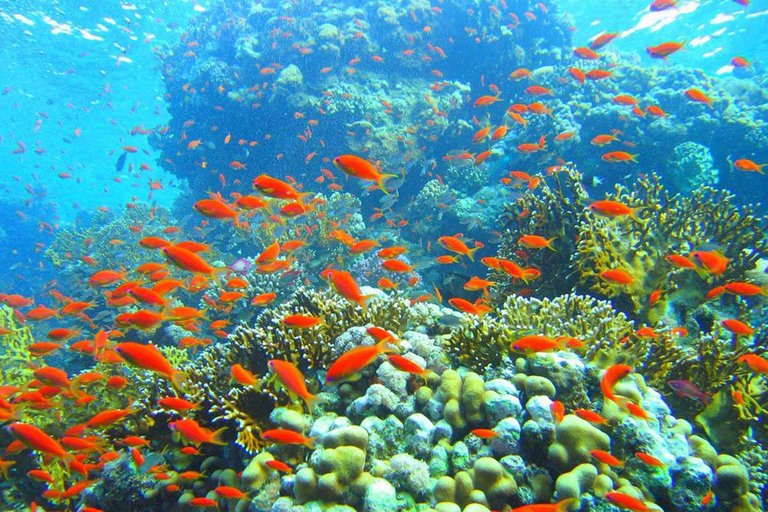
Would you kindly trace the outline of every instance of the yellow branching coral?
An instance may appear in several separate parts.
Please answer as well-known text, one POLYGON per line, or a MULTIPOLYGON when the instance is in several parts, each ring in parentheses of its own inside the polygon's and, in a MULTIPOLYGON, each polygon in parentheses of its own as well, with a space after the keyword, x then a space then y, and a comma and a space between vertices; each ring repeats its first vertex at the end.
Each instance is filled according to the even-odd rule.
MULTIPOLYGON (((746 271, 754 267, 757 260, 768 255, 768 241, 766 235, 768 219, 753 215, 750 207, 736 206, 730 193, 702 187, 688 196, 670 196, 663 187, 658 176, 638 179, 631 191, 620 185, 607 198, 624 204, 632 208, 641 208, 638 214, 639 220, 600 217, 587 210, 582 214, 579 229, 579 241, 573 263, 581 285, 603 296, 616 298, 621 306, 645 318, 651 323, 655 322, 676 290, 706 289, 700 276, 691 270, 674 268, 664 257, 671 254, 687 255, 703 246, 717 246, 730 261, 721 280, 743 280, 746 271), (634 280, 630 285, 620 285, 607 282, 600 277, 603 272, 617 268, 627 271, 634 280), (655 305, 649 304, 649 296, 655 291, 665 292, 655 305)), ((702 304, 704 297, 703 291, 697 303, 702 304)))
POLYGON ((32 357, 27 347, 34 342, 31 330, 27 327, 18 323, 14 316, 13 310, 6 306, 0 306, 0 327, 11 332, 1 336, 0 353, 2 357, 2 366, 0 366, 0 373, 3 384, 19 386, 28 383, 32 377, 32 357))
MULTIPOLYGON (((534 267, 541 271, 546 278, 530 284, 540 296, 555 296, 573 287, 575 280, 571 268, 571 255, 576 252, 576 242, 578 238, 578 222, 587 201, 588 195, 581 182, 582 176, 572 165, 565 165, 556 173, 542 181, 539 187, 527 192, 514 203, 507 205, 501 219, 501 243, 498 253, 499 257, 515 260, 521 265, 534 267), (536 235, 553 240, 553 249, 527 250, 519 244, 519 238, 526 235, 536 235), (520 250, 524 250, 527 255, 527 261, 520 261, 515 253, 520 250)), ((500 284, 498 296, 504 296, 529 285, 519 280, 514 283, 505 273, 493 276, 500 284)))
POLYGON ((448 350, 460 363, 480 372, 490 366, 499 366, 509 356, 511 344, 519 338, 531 334, 553 337, 564 336, 576 338, 585 343, 585 358, 590 360, 618 362, 620 355, 623 362, 631 358, 638 361, 648 352, 639 343, 636 348, 632 343, 624 344, 619 343, 635 330, 633 323, 627 319, 623 313, 616 312, 609 303, 588 297, 573 294, 550 299, 532 299, 510 296, 498 311, 481 316, 466 316, 460 327, 452 332, 447 338, 448 350))

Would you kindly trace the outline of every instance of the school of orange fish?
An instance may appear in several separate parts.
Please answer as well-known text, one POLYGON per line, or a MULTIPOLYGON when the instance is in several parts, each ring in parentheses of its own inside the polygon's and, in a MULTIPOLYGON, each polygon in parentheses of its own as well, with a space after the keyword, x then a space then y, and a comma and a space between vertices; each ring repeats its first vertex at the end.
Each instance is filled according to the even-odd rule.
MULTIPOLYGON (((245 300, 255 307, 268 307, 276 298, 275 292, 247 296, 248 282, 227 268, 215 268, 206 260, 207 244, 148 236, 138 242, 153 255, 138 267, 129 270, 105 269, 94 272, 87 283, 105 297, 103 302, 51 292, 60 307, 41 306, 39 299, 1 293, 0 301, 13 309, 17 320, 50 327, 44 338, 28 347, 35 359, 34 379, 22 386, 0 386, 0 419, 17 440, 5 447, 0 469, 5 477, 18 457, 31 450, 48 462, 59 461, 68 476, 59 481, 42 468, 29 471, 27 477, 50 485, 41 497, 64 508, 97 481, 102 466, 127 452, 140 467, 151 441, 127 432, 120 440, 103 433, 134 413, 132 408, 99 410, 86 424, 66 425, 66 431, 55 436, 19 418, 24 409, 56 412, 63 408, 98 404, 100 385, 119 390, 131 386, 130 377, 87 372, 72 377, 65 370, 47 365, 44 357, 66 350, 90 355, 98 363, 138 367, 169 380, 178 394, 158 400, 157 406, 185 415, 199 406, 184 398, 185 377, 154 345, 121 340, 132 329, 151 331, 170 322, 189 331, 179 346, 194 349, 212 342, 198 334, 205 328, 218 338, 227 337, 228 318, 208 322, 207 311, 189 306, 169 306, 181 293, 194 299, 214 282, 221 289, 211 307, 226 313, 226 305, 245 300), (117 314, 114 325, 95 326, 87 311, 101 306, 128 310, 117 314), (90 329, 89 339, 80 339, 84 334, 78 322, 90 329)), ((248 229, 248 220, 258 211, 268 211, 270 221, 280 222, 280 217, 298 217, 312 210, 318 201, 297 182, 261 174, 251 180, 255 194, 233 194, 231 202, 215 192, 194 204, 195 211, 207 219, 231 221, 234 229, 248 229), (272 200, 282 200, 278 214, 271 214, 272 200)), ((384 329, 370 326, 367 331, 377 344, 352 348, 326 369, 324 385, 331 386, 354 379, 383 354, 394 367, 427 381, 427 370, 398 354, 398 337, 384 329)), ((357 240, 339 227, 330 236, 347 246, 352 256, 377 249, 381 267, 391 273, 412 273, 416 268, 397 258, 409 250, 404 246, 381 247, 382 239, 357 240)), ((542 101, 510 104, 500 125, 494 127, 489 121, 472 136, 472 144, 494 143, 508 136, 510 125, 527 125, 526 115, 553 115, 542 101)), ((225 444, 220 433, 188 417, 168 423, 181 442, 167 448, 189 455, 201 455, 201 444, 225 444)), ((344 174, 388 194, 387 180, 399 176, 385 172, 386 165, 353 155, 339 155, 331 161, 344 174)), ((305 375, 289 361, 271 360, 267 371, 309 411, 320 398, 309 391, 305 375)), ((293 254, 307 244, 299 238, 270 244, 255 259, 257 273, 284 273, 293 267, 293 254)), ((715 251, 696 251, 688 255, 671 254, 666 257, 672 266, 719 277, 727 268, 728 260, 715 251)), ((510 350, 525 354, 582 348, 585 342, 575 338, 529 335, 512 342, 510 350)), ((484 245, 459 235, 438 236, 435 241, 449 253, 434 259, 439 264, 460 264, 466 258, 472 261, 484 245)), ((605 370, 601 383, 602 395, 639 419, 650 419, 639 405, 612 392, 616 383, 634 370, 619 363, 605 370)), ((475 303, 456 296, 447 303, 467 315, 482 315, 491 311, 489 290, 497 283, 474 275, 463 287, 483 294, 475 303)), ((320 275, 341 297, 365 309, 367 299, 350 272, 330 267, 320 275)), ((479 260, 490 270, 527 283, 542 276, 538 268, 524 268, 511 260, 487 256, 479 260)), ((593 214, 639 223, 638 209, 616 201, 598 200, 587 207, 593 214)), ((728 282, 707 292, 708 300, 725 293, 741 296, 767 295, 768 290, 747 282, 728 282)), ((611 101, 639 117, 668 115, 659 105, 639 106, 639 100, 628 94, 617 94, 611 101)), ((314 446, 313 440, 291 430, 275 429, 261 433, 267 443, 314 446)), ((501 183, 534 190, 547 175, 558 171, 557 165, 541 176, 513 170, 501 183)), ((587 46, 574 49, 576 58, 593 63, 601 58, 597 52, 620 34, 601 34, 587 46)), ((614 78, 610 69, 570 67, 567 73, 577 84, 614 78)), ((635 511, 653 510, 641 501, 620 492, 610 492, 604 497, 619 508, 635 511)), ((557 240, 530 233, 517 240, 520 246, 529 250, 556 250, 557 240)), ((615 286, 632 286, 637 279, 625 270, 619 268, 603 271, 599 277, 615 286)), ((285 327, 304 330, 325 321, 321 318, 296 314, 282 319, 285 327)), ((231 377, 238 385, 259 388, 259 379, 237 363, 231 367, 231 377)), ((664 60, 683 48, 684 43, 667 42, 646 48, 650 56, 664 60)), ((749 353, 738 360, 751 372, 768 375, 768 359, 749 353)), ((513 510, 535 512, 569 510, 578 500, 568 499, 556 504, 527 505, 513 510)), ((469 160, 478 166, 493 154, 490 149, 475 154, 465 150, 446 156, 446 160, 469 160)), ((547 134, 515 147, 519 153, 547 152, 547 134)), ((737 319, 727 319, 722 326, 737 335, 751 335, 755 328, 737 319)), ((639 155, 617 150, 601 155, 605 162, 634 163, 639 155)), ((478 109, 503 101, 498 87, 491 85, 494 95, 479 96, 472 105, 478 109)), ((741 157, 731 163, 736 170, 762 173, 765 166, 741 157)), ((223 499, 243 498, 247 493, 234 487, 220 486, 213 489, 223 499)), ((553 91, 538 84, 525 88, 525 95, 538 99, 554 95, 553 91)), ((602 425, 607 421, 595 411, 579 409, 572 412, 586 421, 602 425)), ((617 467, 624 463, 609 453, 596 450, 591 455, 600 462, 617 467)), ((703 92, 692 87, 683 93, 692 101, 712 105, 712 100, 703 92)), ((617 141, 619 133, 594 136, 590 143, 601 148, 617 141)), ((203 508, 219 508, 218 500, 197 496, 189 504, 203 508)), ((164 463, 149 469, 158 481, 169 479, 170 469, 164 463)), ((675 0, 654 0, 649 10, 675 9, 675 0)), ((328 179, 332 190, 341 189, 332 173, 324 168, 316 184, 328 179)), ((647 465, 665 466, 651 454, 639 452, 635 456, 647 465)), ((530 70, 517 68, 508 77, 512 80, 531 80, 530 70)), ((267 463, 277 472, 291 472, 293 468, 278 459, 267 463)), ((205 477, 198 471, 180 473, 181 480, 190 483, 205 477)), ((553 402, 552 414, 557 422, 566 414, 561 402, 553 402)), ((476 429, 471 432, 482 439, 497 435, 491 429, 476 429)), ((554 134, 555 143, 572 139, 576 132, 554 134)), ((380 289, 395 289, 397 285, 385 277, 378 282, 380 289)), ((750 66, 744 57, 734 57, 731 62, 736 67, 750 66)), ((657 336, 651 327, 642 327, 637 336, 657 336)), ((230 168, 247 172, 246 164, 232 160, 230 168)), ((170 237, 182 236, 177 227, 169 227, 164 233, 170 237)), ((433 295, 419 297, 443 302, 438 288, 433 295)), ((187 150, 194 150, 203 140, 188 141, 187 150)), ((176 483, 165 487, 171 493, 182 490, 176 483)), ((27 150, 20 141, 14 155, 27 150)), ((137 147, 125 145, 124 152, 137 152, 137 147)), ((94 507, 82 507, 82 512, 98 512, 94 507)), ((60 179, 72 178, 71 173, 61 173, 60 179)), ((746 8, 749 0, 735 0, 746 8)), ((659 300, 656 292, 649 300, 659 300)))

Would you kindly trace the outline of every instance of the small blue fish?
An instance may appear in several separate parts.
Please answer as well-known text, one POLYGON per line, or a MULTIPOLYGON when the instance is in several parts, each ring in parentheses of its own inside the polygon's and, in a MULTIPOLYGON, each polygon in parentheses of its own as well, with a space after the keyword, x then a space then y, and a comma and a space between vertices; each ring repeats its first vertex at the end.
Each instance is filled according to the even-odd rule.
POLYGON ((684 380, 673 380, 668 382, 671 388, 675 391, 678 396, 698 400, 705 404, 709 401, 711 394, 709 393, 704 393, 700 388, 690 381, 684 380))

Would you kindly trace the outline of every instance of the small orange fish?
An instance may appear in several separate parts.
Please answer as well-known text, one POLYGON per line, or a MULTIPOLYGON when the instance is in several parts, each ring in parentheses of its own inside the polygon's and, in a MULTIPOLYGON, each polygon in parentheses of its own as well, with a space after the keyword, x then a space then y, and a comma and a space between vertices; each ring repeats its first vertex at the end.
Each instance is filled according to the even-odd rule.
POLYGON ((186 373, 180 371, 174 368, 171 364, 159 350, 152 345, 148 345, 132 342, 124 342, 116 346, 115 351, 129 364, 144 369, 149 370, 170 380, 177 388, 182 380, 186 378, 186 373))
POLYGON ((338 384, 345 381, 356 380, 359 376, 359 372, 375 360, 378 355, 395 351, 387 345, 391 340, 385 339, 372 346, 360 346, 349 350, 341 355, 331 366, 328 370, 325 381, 327 385, 334 384, 338 384))
POLYGON ((634 283, 635 279, 628 271, 621 269, 617 268, 604 271, 600 274, 601 279, 609 283, 623 285, 630 285, 634 283))
POLYGON ((603 417, 599 414, 593 411, 588 410, 584 409, 574 409, 574 414, 580 418, 591 423, 602 424, 607 424, 607 419, 603 417))
POLYGON ((633 369, 627 365, 623 364, 617 364, 608 368, 601 379, 601 389, 603 394, 606 399, 619 403, 618 397, 614 394, 613 389, 616 383, 631 373, 633 369))
POLYGON ((762 374, 768 374, 768 360, 758 355, 754 354, 747 354, 740 356, 737 360, 741 365, 750 371, 755 373, 762 374))
POLYGON ((550 411, 554 420, 555 424, 559 424, 563 419, 565 415, 565 409, 563 404, 559 401, 553 401, 550 405, 550 411))
POLYGON ((273 359, 268 362, 269 371, 274 374, 282 386, 305 402, 310 412, 313 404, 323 400, 323 399, 310 393, 307 388, 305 377, 297 367, 292 362, 277 359, 273 359))
POLYGON ((220 438, 226 427, 213 431, 199 425, 195 420, 189 419, 183 419, 169 423, 169 428, 178 433, 188 441, 196 446, 207 443, 219 445, 227 445, 228 443, 220 438))
POLYGON ((490 429, 477 428, 479 429, 474 429, 470 431, 471 434, 482 439, 488 439, 493 438, 499 436, 497 432, 490 429))
POLYGON ((243 366, 238 363, 232 365, 230 371, 230 375, 232 380, 244 386, 248 386, 257 387, 259 383, 258 379, 249 371, 244 368, 243 366))
POLYGON ((626 494, 618 492, 610 492, 603 495, 607 500, 616 507, 634 512, 650 512, 657 509, 653 509, 647 506, 643 501, 626 494))
POLYGON ((555 250, 551 245, 553 241, 557 239, 557 236, 549 239, 536 235, 525 235, 518 238, 518 243, 523 246, 530 249, 537 249, 546 248, 550 249, 554 251, 555 250))
POLYGON ((283 325, 294 327, 302 329, 313 327, 323 323, 323 319, 309 315, 296 314, 284 317, 282 320, 283 325))
POLYGON ((719 276, 724 273, 730 260, 716 251, 696 251, 691 253, 691 256, 700 268, 711 273, 713 276, 719 276))
POLYGON ((667 466, 663 462, 656 458, 646 453, 642 452, 636 452, 636 457, 646 464, 652 466, 657 467, 664 468, 667 466))
POLYGON ((736 319, 727 319, 720 322, 726 329, 730 332, 737 335, 751 336, 756 330, 747 324, 736 319))
POLYGON ((710 109, 714 109, 712 104, 713 100, 708 96, 700 90, 695 88, 690 88, 685 91, 685 95, 694 102, 701 103, 708 105, 710 109))
POLYGON ((601 462, 613 467, 623 467, 624 463, 609 453, 605 451, 601 450, 593 450, 589 453, 600 462, 601 462))
POLYGON ((763 287, 747 282, 732 282, 726 284, 723 288, 725 292, 734 295, 745 296, 768 295, 768 287, 763 287))
POLYGON ((264 430, 261 435, 262 439, 277 444, 298 444, 303 445, 309 448, 314 448, 314 438, 308 438, 302 435, 301 433, 290 430, 280 429, 264 430))
POLYGON ((640 221, 636 214, 644 208, 642 207, 632 208, 620 202, 609 200, 601 200, 593 203, 588 206, 588 209, 594 213, 602 216, 611 217, 617 217, 628 216, 634 220, 640 222, 640 221))
POLYGON ((383 182, 385 178, 398 176, 395 174, 383 174, 379 172, 373 164, 364 159, 354 155, 343 155, 336 157, 333 161, 334 165, 347 175, 366 181, 374 181, 384 193, 389 194, 383 182))
POLYGON ((427 370, 423 368, 414 362, 398 354, 391 354, 387 356, 387 358, 390 364, 399 370, 408 373, 421 376, 424 380, 425 386, 427 383, 427 370))

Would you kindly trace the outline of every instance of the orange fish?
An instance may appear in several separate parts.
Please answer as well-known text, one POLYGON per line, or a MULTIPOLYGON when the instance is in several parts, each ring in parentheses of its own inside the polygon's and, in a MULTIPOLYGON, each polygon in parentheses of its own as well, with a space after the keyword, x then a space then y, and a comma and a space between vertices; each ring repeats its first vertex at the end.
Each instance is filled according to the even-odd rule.
POLYGON ((628 164, 631 162, 637 163, 638 162, 636 158, 639 155, 635 154, 630 154, 626 152, 622 151, 616 151, 612 152, 606 153, 601 156, 602 160, 607 162, 614 163, 618 163, 623 162, 628 164))
POLYGON ((481 316, 490 311, 490 309, 486 306, 473 303, 461 298, 453 298, 448 301, 450 305, 461 311, 465 313, 481 316))
POLYGON ((536 235, 525 235, 518 238, 518 243, 523 246, 530 249, 537 249, 546 248, 550 249, 554 251, 554 249, 551 244, 558 237, 554 237, 549 239, 536 235))
POLYGON ((605 145, 609 144, 614 141, 616 141, 619 139, 614 135, 596 135, 591 141, 591 145, 596 145, 601 147, 605 145))
POLYGON ((384 185, 383 180, 388 177, 395 177, 398 175, 392 174, 381 174, 372 163, 364 159, 354 155, 342 155, 336 157, 333 161, 334 165, 347 175, 355 177, 364 181, 370 181, 375 182, 384 193, 389 194, 389 193, 384 185))
POLYGON ((388 271, 401 273, 402 272, 413 272, 416 266, 409 265, 401 260, 395 259, 391 259, 382 262, 381 267, 388 271))
POLYGON ((762 374, 768 374, 768 360, 762 357, 755 354, 746 354, 739 357, 737 361, 744 367, 750 371, 755 373, 762 374))
POLYGON ((308 438, 302 435, 301 433, 290 430, 280 429, 264 430, 261 435, 262 439, 277 444, 298 444, 306 446, 309 448, 314 448, 314 438, 308 438))
POLYGON ((292 473, 293 469, 282 461, 274 460, 268 460, 264 463, 271 468, 277 471, 285 473, 292 473))
POLYGON ((548 352, 562 349, 564 345, 563 340, 550 338, 545 336, 535 335, 530 335, 528 336, 524 336, 511 343, 510 347, 513 351, 529 353, 548 352))
POLYGON ((694 102, 707 104, 710 108, 710 110, 714 108, 712 104, 713 100, 700 90, 695 88, 690 88, 685 91, 685 95, 694 102))
POLYGON ((259 190, 261 193, 270 197, 298 202, 299 204, 304 205, 303 199, 311 194, 310 192, 304 193, 300 193, 292 186, 288 183, 278 179, 262 174, 254 179, 252 183, 255 190, 259 190))
POLYGON ((636 457, 646 464, 652 466, 664 468, 666 465, 658 459, 646 453, 642 452, 636 452, 636 457))
POLYGON ((756 172, 760 174, 766 174, 762 169, 768 165, 768 164, 758 164, 751 160, 747 159, 738 159, 732 162, 732 167, 741 171, 748 172, 756 172))
POLYGON ((342 382, 356 380, 359 376, 360 371, 375 360, 377 356, 384 353, 393 352, 394 350, 386 345, 391 341, 386 339, 372 346, 360 346, 349 350, 341 355, 331 366, 328 370, 325 381, 327 385, 334 384, 338 384, 342 382))
POLYGON ((630 273, 625 270, 619 268, 603 271, 600 275, 601 279, 609 283, 623 285, 630 285, 634 283, 635 279, 630 273))
POLYGON ((186 378, 186 374, 174 368, 161 352, 154 345, 148 345, 132 342, 119 343, 115 348, 116 352, 129 364, 144 369, 149 370, 170 380, 174 385, 178 387, 182 379, 186 378))
POLYGON ((727 284, 723 287, 723 291, 733 295, 744 296, 768 295, 768 287, 763 287, 747 282, 732 282, 727 284))
POLYGON ((500 436, 497 432, 490 429, 477 428, 470 431, 470 435, 471 434, 482 439, 488 439, 500 436))
POLYGON ((220 445, 226 445, 230 443, 223 441, 220 437, 226 428, 226 426, 218 430, 214 431, 201 426, 194 420, 190 419, 183 419, 169 423, 169 428, 178 433, 188 441, 196 446, 206 443, 220 445))
POLYGON ((649 507, 642 501, 624 493, 616 492, 610 492, 603 495, 607 500, 616 507, 634 512, 650 512, 657 509, 653 509, 649 507))
POLYGON ((16 422, 7 427, 10 432, 25 445, 32 449, 51 456, 62 460, 68 468, 75 460, 74 456, 67 452, 61 445, 42 430, 35 426, 24 423, 16 422))
POLYGON ((579 502, 579 498, 567 498, 555 504, 540 504, 526 505, 512 509, 510 512, 567 512, 571 510, 573 506, 579 502))
POLYGON ((471 249, 459 238, 452 236, 445 236, 438 238, 438 243, 447 250, 458 254, 466 256, 472 261, 474 261, 474 254, 480 247, 476 247, 471 249))
POLYGON ((756 330, 747 324, 736 319, 728 319, 721 321, 721 324, 729 331, 734 334, 738 335, 751 336, 756 330))
POLYGON ((273 302, 276 297, 276 292, 268 292, 270 293, 265 293, 257 295, 252 298, 250 303, 253 305, 265 306, 273 302))
POLYGON ((609 453, 605 451, 601 450, 593 450, 589 453, 600 462, 601 462, 613 467, 623 467, 624 463, 609 453))
POLYGON ((287 361, 277 359, 273 359, 268 362, 269 371, 274 374, 282 386, 305 402, 310 412, 313 404, 323 400, 323 399, 310 393, 307 388, 305 377, 297 367, 292 363, 287 361))
POLYGON ((93 416, 85 425, 89 428, 98 428, 112 425, 123 418, 135 412, 133 409, 113 409, 100 412, 93 416))
POLYGON ((232 365, 230 371, 230 375, 232 380, 244 386, 248 386, 257 387, 259 383, 258 379, 249 371, 244 368, 243 366, 238 363, 232 365))
POLYGON ((427 383, 427 370, 423 368, 414 362, 398 354, 391 354, 387 356, 387 358, 390 364, 399 370, 405 372, 416 375, 420 375, 424 380, 425 386, 427 383))
POLYGON ((217 219, 232 219, 237 227, 240 225, 239 218, 240 212, 233 211, 230 206, 223 202, 213 199, 204 199, 197 202, 193 205, 193 208, 204 216, 217 219))
POLYGON ((185 399, 177 397, 165 397, 157 400, 158 405, 167 409, 171 409, 179 412, 198 409, 199 408, 199 404, 191 402, 185 399))
POLYGON ((553 401, 550 405, 550 411, 554 420, 555 424, 559 424, 563 419, 565 415, 565 409, 563 403, 559 401, 553 401))
POLYGON ((601 379, 601 389, 605 399, 611 400, 617 403, 620 403, 618 397, 614 394, 613 389, 616 383, 631 373, 633 369, 627 365, 623 364, 617 364, 608 368, 601 379))
POLYGON ((664 257, 669 262, 674 266, 678 268, 682 268, 695 269, 697 265, 692 261, 686 257, 681 255, 671 254, 664 257))
POLYGON ((477 107, 486 106, 493 104, 501 100, 500 95, 497 94, 496 96, 492 96, 488 95, 481 96, 474 101, 473 107, 477 107))
POLYGON ((687 41, 685 41, 681 43, 673 42, 666 42, 656 46, 650 46, 646 48, 647 53, 653 58, 660 58, 666 60, 668 56, 682 49, 687 41))
POLYGON ((593 203, 588 206, 588 209, 594 213, 602 216, 615 217, 627 216, 639 222, 640 221, 636 214, 643 209, 642 207, 636 208, 632 208, 620 202, 609 200, 601 200, 593 203))
POLYGON ((719 276, 724 273, 730 260, 716 251, 696 251, 691 253, 691 256, 701 269, 708 271, 715 276, 719 276))
POLYGON ((602 424, 607 424, 607 419, 603 417, 599 414, 593 411, 588 410, 584 409, 574 409, 574 414, 580 418, 591 423, 602 424))
POLYGON ((309 315, 296 314, 287 316, 282 319, 282 323, 287 326, 292 327, 303 329, 313 327, 323 323, 323 319, 309 315))
POLYGON ((614 39, 620 36, 620 33, 604 33, 595 38, 588 46, 593 50, 598 50, 605 46, 609 43, 614 39))
POLYGON ((336 292, 350 302, 357 304, 365 311, 367 309, 366 302, 372 295, 362 295, 359 286, 352 276, 349 272, 330 269, 328 273, 332 286, 336 292))

